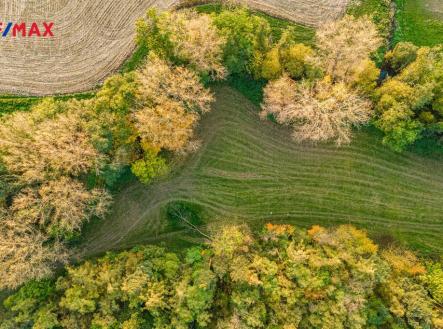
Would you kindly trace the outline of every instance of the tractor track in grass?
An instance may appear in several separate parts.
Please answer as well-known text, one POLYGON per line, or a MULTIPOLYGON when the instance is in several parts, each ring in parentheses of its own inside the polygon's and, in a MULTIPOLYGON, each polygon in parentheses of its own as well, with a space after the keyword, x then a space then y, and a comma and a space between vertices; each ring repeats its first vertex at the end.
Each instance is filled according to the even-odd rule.
POLYGON ((166 241, 172 245, 184 242, 195 242, 195 235, 184 229, 172 230, 164 214, 164 206, 172 201, 182 200, 198 204, 204 211, 205 229, 210 231, 224 224, 232 222, 246 222, 256 228, 268 221, 291 223, 305 227, 315 224, 328 225, 351 223, 368 230, 373 237, 389 234, 412 247, 428 252, 443 253, 443 241, 439 238, 443 233, 443 169, 441 158, 428 158, 408 153, 396 154, 382 146, 378 137, 364 131, 355 133, 355 140, 351 145, 340 148, 330 145, 307 146, 298 145, 292 141, 288 129, 266 121, 260 121, 257 108, 240 94, 227 86, 215 87, 217 101, 213 111, 203 119, 200 129, 201 138, 204 142, 202 148, 188 159, 169 176, 149 186, 134 183, 116 195, 113 210, 105 221, 92 223, 86 230, 85 239, 78 249, 77 256, 81 258, 96 255, 110 249, 122 249, 142 243, 157 243, 166 241))

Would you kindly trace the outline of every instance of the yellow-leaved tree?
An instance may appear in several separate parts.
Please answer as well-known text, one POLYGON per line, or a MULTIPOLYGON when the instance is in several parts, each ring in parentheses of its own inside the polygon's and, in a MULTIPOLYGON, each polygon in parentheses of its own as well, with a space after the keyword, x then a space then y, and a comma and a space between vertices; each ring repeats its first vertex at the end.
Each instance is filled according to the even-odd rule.
POLYGON ((18 180, 24 183, 41 182, 49 178, 64 175, 78 176, 89 171, 99 171, 104 157, 97 151, 92 142, 92 138, 82 117, 81 111, 67 111, 60 113, 66 105, 50 99, 44 101, 37 106, 36 110, 29 113, 17 112, 5 118, 0 127, 0 148, 2 152, 2 160, 8 171, 16 176, 18 180), (47 109, 46 115, 40 112, 47 109))
POLYGON ((214 99, 212 94, 204 87, 195 73, 185 67, 173 67, 165 61, 155 56, 151 56, 144 68, 137 74, 140 85, 138 98, 139 108, 134 111, 134 123, 140 135, 143 145, 158 152, 163 149, 171 151, 185 151, 193 140, 195 127, 202 114, 210 111, 210 106, 214 99))
MULTIPOLYGON (((285 73, 281 78, 269 82, 264 91, 264 97, 262 117, 273 115, 277 121, 282 124, 290 125, 294 128, 293 137, 298 141, 320 142, 333 141, 338 145, 346 144, 351 141, 352 127, 367 123, 371 117, 373 105, 370 100, 374 95, 380 71, 370 58, 372 53, 376 51, 381 44, 375 24, 367 17, 355 18, 351 16, 346 16, 340 20, 328 23, 319 28, 316 35, 317 47, 315 51, 303 45, 294 45, 281 51, 286 59, 285 73), (320 72, 314 69, 320 67, 324 74, 322 79, 320 72), (292 79, 304 78, 301 82, 297 83, 292 79)), ((280 68, 273 71, 274 77, 279 76, 280 68)))
POLYGON ((10 179, 11 190, 7 200, 0 210, 0 290, 7 287, 13 288, 31 279, 38 279, 50 274, 56 263, 66 259, 66 253, 61 242, 80 230, 84 222, 94 216, 103 217, 107 210, 111 197, 104 189, 88 189, 80 177, 83 175, 100 173, 108 157, 95 147, 95 138, 91 131, 87 116, 87 109, 75 101, 62 102, 47 98, 27 112, 18 112, 5 117, 0 127, 0 160, 10 179))
POLYGON ((193 10, 185 10, 170 12, 165 12, 158 14, 156 10, 152 9, 147 12, 146 18, 137 21, 137 41, 139 45, 145 46, 162 58, 176 62, 181 62, 188 65, 200 74, 209 77, 214 80, 225 79, 227 72, 223 64, 223 55, 226 42, 226 38, 222 36, 214 25, 211 16, 204 14, 200 14, 193 10))
POLYGON ((15 288, 31 279, 40 279, 51 274, 56 262, 65 262, 67 259, 67 255, 62 245, 58 242, 51 244, 47 243, 48 237, 33 226, 19 221, 0 210, 0 289, 15 288))
POLYGON ((83 184, 71 178, 65 177, 60 177, 59 179, 46 182, 36 189, 30 187, 23 190, 14 198, 11 208, 12 214, 15 220, 23 223, 32 224, 36 224, 50 232, 59 231, 66 233, 71 233, 79 230, 84 222, 93 216, 101 218, 106 214, 111 198, 109 194, 103 189, 97 189, 87 190, 83 184))
POLYGON ((358 18, 351 16, 346 16, 340 20, 331 22, 322 26, 317 30, 316 37, 319 59, 319 63, 328 75, 332 77, 334 81, 350 82, 353 76, 359 69, 370 57, 371 53, 375 52, 382 44, 382 40, 379 36, 376 25, 369 18, 365 16, 358 18))
POLYGON ((316 142, 333 141, 338 145, 349 143, 351 139, 352 126, 367 123, 371 115, 371 103, 356 92, 343 83, 332 83, 329 78, 313 83, 306 83, 296 84, 290 77, 285 76, 269 83, 264 90, 264 99, 261 116, 273 115, 280 124, 290 125, 294 128, 293 136, 296 141, 305 141, 316 142))

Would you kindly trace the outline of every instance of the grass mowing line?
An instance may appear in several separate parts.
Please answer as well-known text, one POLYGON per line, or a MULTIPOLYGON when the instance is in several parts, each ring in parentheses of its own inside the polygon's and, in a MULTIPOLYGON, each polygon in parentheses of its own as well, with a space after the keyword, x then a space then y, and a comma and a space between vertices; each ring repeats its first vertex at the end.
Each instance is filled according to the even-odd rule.
POLYGON ((313 147, 298 145, 292 141, 288 129, 269 122, 260 121, 257 107, 240 94, 226 86, 216 86, 215 90, 217 99, 213 112, 205 117, 200 128, 201 137, 204 142, 202 148, 169 176, 149 186, 144 186, 135 182, 116 195, 112 212, 106 221, 92 223, 86 227, 84 240, 79 247, 79 255, 86 257, 98 254, 110 249, 120 249, 143 243, 169 243, 172 248, 195 242, 196 237, 187 231, 173 229, 163 213, 166 205, 173 201, 182 201, 199 205, 203 210, 203 219, 208 229, 217 228, 223 223, 247 221, 254 228, 258 228, 267 221, 284 222, 306 227, 313 224, 332 225, 343 223, 351 223, 366 229, 375 238, 389 234, 424 253, 443 253, 443 242, 439 238, 443 233, 443 174, 442 157, 426 158, 409 153, 397 154, 388 150, 380 144, 380 138, 371 132, 363 131, 357 133, 353 144, 343 148, 325 145, 313 147))

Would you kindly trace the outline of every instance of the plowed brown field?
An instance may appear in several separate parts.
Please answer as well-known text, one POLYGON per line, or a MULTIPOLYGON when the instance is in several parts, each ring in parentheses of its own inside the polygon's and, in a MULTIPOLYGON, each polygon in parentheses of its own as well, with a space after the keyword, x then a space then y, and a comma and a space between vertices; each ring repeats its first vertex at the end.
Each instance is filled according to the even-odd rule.
MULTIPOLYGON (((54 22, 54 38, 44 38, 0 37, 0 94, 50 95, 79 92, 92 89, 111 73, 117 70, 134 49, 134 23, 149 7, 168 8, 178 1, 176 0, 33 0, 0 0, 0 21, 5 23, 10 22, 54 22)), ((310 25, 317 25, 325 20, 336 18, 343 12, 348 0, 246 0, 252 7, 266 11, 272 14, 310 25)))

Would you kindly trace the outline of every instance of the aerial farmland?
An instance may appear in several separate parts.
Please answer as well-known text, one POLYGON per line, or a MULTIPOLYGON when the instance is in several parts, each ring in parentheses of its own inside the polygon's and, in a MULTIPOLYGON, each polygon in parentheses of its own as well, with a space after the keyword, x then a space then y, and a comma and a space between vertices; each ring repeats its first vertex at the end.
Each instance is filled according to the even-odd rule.
POLYGON ((188 329, 443 328, 443 3, 438 0, 156 0, 15 0, 0 3, 0 329, 188 329))

